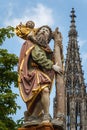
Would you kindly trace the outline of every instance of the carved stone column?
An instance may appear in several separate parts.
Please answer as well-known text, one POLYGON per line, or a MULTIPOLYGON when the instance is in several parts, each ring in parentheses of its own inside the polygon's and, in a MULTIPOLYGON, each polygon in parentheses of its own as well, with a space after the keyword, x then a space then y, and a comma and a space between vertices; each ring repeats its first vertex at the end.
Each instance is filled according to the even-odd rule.
POLYGON ((81 104, 81 122, 82 130, 87 130, 86 127, 87 122, 86 121, 86 115, 87 117, 86 112, 86 103, 83 97, 81 104))
POLYGON ((76 121, 75 117, 76 118, 75 114, 75 110, 76 106, 74 97, 70 97, 70 130, 76 130, 75 121, 76 121))

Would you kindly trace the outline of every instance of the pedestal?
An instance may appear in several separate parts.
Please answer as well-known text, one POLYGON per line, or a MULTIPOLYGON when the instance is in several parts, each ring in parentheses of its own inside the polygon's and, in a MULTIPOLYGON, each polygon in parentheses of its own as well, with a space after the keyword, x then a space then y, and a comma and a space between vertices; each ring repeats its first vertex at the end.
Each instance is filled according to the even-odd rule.
POLYGON ((28 128, 18 128, 18 130, 64 130, 61 126, 57 126, 53 125, 50 123, 45 123, 35 126, 28 126, 28 128))
POLYGON ((36 130, 36 126, 30 126, 27 128, 18 128, 18 130, 36 130))
POLYGON ((54 130, 53 127, 51 123, 45 123, 40 125, 35 129, 38 130, 54 130))

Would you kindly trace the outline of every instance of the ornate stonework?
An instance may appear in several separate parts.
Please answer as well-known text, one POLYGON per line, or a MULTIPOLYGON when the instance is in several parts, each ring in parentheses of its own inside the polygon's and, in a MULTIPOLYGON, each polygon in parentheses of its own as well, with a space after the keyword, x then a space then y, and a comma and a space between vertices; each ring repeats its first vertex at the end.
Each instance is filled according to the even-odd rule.
POLYGON ((78 34, 76 30, 75 21, 75 12, 73 7, 70 15, 71 19, 71 23, 69 33, 68 32, 69 40, 68 45, 66 58, 65 65, 65 80, 66 96, 66 130, 87 130, 87 97, 86 86, 84 82, 84 75, 82 69, 81 60, 79 50, 77 38, 78 34))

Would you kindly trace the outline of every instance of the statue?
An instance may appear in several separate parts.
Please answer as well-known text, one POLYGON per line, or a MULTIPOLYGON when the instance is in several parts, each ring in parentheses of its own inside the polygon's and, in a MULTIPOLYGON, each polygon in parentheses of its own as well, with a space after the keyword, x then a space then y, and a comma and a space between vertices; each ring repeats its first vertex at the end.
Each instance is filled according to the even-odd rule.
MULTIPOLYGON (((61 76, 62 74, 63 76, 63 71, 61 67, 58 66, 58 63, 55 63, 54 53, 52 51, 49 45, 49 44, 51 40, 54 36, 50 27, 46 25, 44 26, 39 27, 41 28, 35 29, 37 30, 34 34, 34 36, 32 32, 29 36, 29 32, 20 36, 21 35, 17 33, 18 29, 16 26, 16 32, 18 36, 26 40, 21 49, 19 60, 18 70, 19 76, 18 80, 20 93, 27 107, 27 111, 25 113, 25 118, 24 127, 26 127, 28 125, 35 125, 39 124, 43 122, 47 122, 46 123, 51 121, 51 117, 49 113, 50 97, 50 93, 52 88, 52 84, 54 79, 55 72, 56 73, 61 76)), ((33 28, 34 30, 34 25, 33 28)))
POLYGON ((31 36, 29 37, 34 37, 35 33, 36 35, 37 29, 38 28, 34 28, 35 24, 33 21, 27 21, 26 24, 22 24, 22 21, 20 24, 16 26, 15 31, 16 35, 26 40, 27 40, 28 37, 31 36))

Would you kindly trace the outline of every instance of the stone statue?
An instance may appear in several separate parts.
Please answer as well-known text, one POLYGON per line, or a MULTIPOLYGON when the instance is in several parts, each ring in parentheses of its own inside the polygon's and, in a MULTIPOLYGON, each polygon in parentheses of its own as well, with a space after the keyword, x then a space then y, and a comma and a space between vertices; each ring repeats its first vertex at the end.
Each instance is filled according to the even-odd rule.
POLYGON ((29 35, 27 32, 26 36, 22 35, 25 37, 20 36, 26 40, 21 49, 19 60, 18 70, 19 76, 18 83, 19 81, 19 87, 20 93, 27 107, 27 111, 25 113, 25 119, 24 126, 30 125, 34 124, 33 125, 39 124, 42 122, 49 122, 51 121, 51 117, 49 113, 50 98, 50 94, 54 77, 55 72, 61 75, 63 74, 63 70, 58 65, 58 63, 55 63, 54 59, 54 55, 49 45, 50 42, 53 37, 52 31, 50 27, 48 26, 40 26, 42 27, 38 28, 34 35, 35 36, 29 35))
POLYGON ((18 25, 16 26, 15 31, 16 35, 26 40, 27 40, 28 37, 31 36, 29 37, 34 37, 34 36, 36 33, 38 29, 33 27, 35 26, 35 23, 33 21, 27 21, 26 24, 22 24, 22 22, 18 25))

